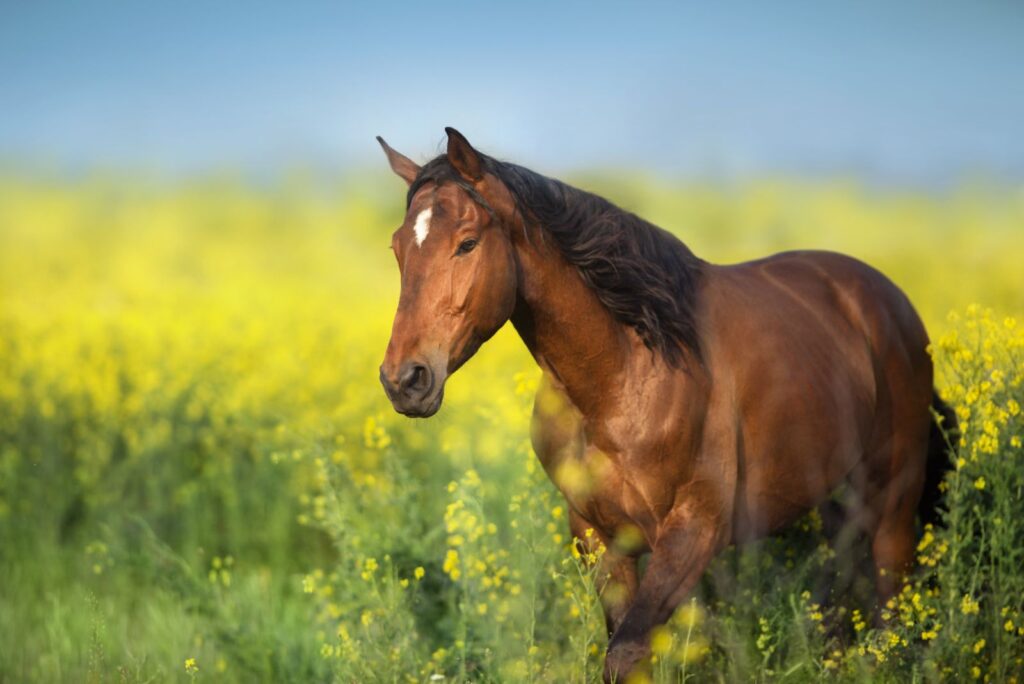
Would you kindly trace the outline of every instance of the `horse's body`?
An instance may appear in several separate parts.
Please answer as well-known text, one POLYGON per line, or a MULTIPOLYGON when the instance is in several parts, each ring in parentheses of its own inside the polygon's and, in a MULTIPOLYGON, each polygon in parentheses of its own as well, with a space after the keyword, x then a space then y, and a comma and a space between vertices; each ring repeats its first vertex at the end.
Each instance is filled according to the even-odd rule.
POLYGON ((849 257, 826 252, 794 252, 733 266, 715 266, 697 259, 676 239, 597 198, 478 154, 457 132, 449 130, 449 153, 421 169, 385 146, 394 167, 410 184, 408 219, 392 240, 403 274, 402 297, 381 377, 398 410, 414 415, 431 415, 440 403, 444 378, 458 367, 509 318, 544 372, 534 411, 533 439, 538 458, 567 499, 575 537, 607 547, 600 563, 608 581, 602 596, 610 637, 605 677, 627 673, 646 653, 649 629, 666 621, 691 590, 712 557, 725 546, 771 533, 823 502, 836 487, 847 482, 856 496, 850 518, 871 537, 880 596, 890 597, 913 560, 915 516, 926 477, 933 392, 925 329, 904 294, 880 273, 849 257), (652 553, 642 579, 637 572, 637 556, 652 553), (446 216, 445 228, 423 224, 446 216), (442 232, 428 248, 429 235, 442 232))
MULTIPOLYGON (((563 490, 575 512, 600 530, 612 532, 622 525, 638 525, 651 549, 658 535, 659 524, 678 501, 704 488, 718 529, 716 545, 756 538, 783 526, 813 507, 849 475, 870 476, 882 487, 890 480, 894 446, 909 449, 912 468, 921 473, 929 429, 928 410, 932 395, 925 331, 904 297, 884 277, 859 262, 837 254, 803 252, 727 267, 709 267, 702 284, 700 327, 704 334, 704 364, 687 372, 668 368, 635 340, 620 373, 609 373, 611 391, 601 396, 597 411, 582 412, 578 407, 589 403, 586 390, 561 383, 543 350, 533 349, 546 371, 541 392, 556 396, 535 406, 535 447, 554 481, 565 458, 577 459, 601 475, 601 486, 581 496, 563 490), (919 417, 908 428, 905 413, 919 417)), ((909 482, 910 516, 915 512, 917 483, 909 482)))

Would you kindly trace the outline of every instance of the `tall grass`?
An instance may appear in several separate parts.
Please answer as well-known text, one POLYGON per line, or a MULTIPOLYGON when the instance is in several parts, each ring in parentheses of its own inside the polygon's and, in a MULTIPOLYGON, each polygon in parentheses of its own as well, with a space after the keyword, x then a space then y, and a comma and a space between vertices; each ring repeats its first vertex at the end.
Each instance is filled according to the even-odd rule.
MULTIPOLYGON (((602 550, 573 546, 563 504, 528 447, 528 416, 539 373, 512 332, 504 329, 449 384, 445 408, 431 421, 407 421, 392 412, 376 380, 398 289, 386 235, 401 220, 402 192, 390 178, 348 182, 341 190, 294 183, 261 190, 225 179, 178 186, 112 178, 72 183, 7 178, 0 189, 0 681, 429 681, 598 681, 605 642, 592 562, 602 550)), ((782 535, 716 559, 695 596, 654 639, 650 676, 659 681, 1012 680, 1024 656, 1022 545, 1022 331, 1012 317, 1024 313, 1024 208, 1019 191, 965 188, 944 197, 866 192, 850 185, 763 183, 730 190, 592 178, 584 183, 677 232, 704 258, 729 262, 795 246, 840 249, 877 265, 907 290, 930 324, 943 394, 956 409, 962 426, 957 466, 947 481, 945 525, 922 532, 920 569, 877 627, 856 580, 850 594, 823 601, 819 586, 833 555, 813 515, 782 535)))

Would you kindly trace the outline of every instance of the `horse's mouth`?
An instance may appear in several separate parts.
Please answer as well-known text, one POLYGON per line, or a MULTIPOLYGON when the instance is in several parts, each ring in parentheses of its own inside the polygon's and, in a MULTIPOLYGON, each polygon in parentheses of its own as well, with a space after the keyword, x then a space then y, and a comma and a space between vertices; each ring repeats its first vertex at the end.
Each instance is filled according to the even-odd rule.
POLYGON ((428 418, 437 413, 441 406, 443 401, 444 390, 443 385, 436 393, 434 397, 415 406, 405 406, 401 407, 397 405, 394 406, 397 412, 407 417, 416 418, 428 418))

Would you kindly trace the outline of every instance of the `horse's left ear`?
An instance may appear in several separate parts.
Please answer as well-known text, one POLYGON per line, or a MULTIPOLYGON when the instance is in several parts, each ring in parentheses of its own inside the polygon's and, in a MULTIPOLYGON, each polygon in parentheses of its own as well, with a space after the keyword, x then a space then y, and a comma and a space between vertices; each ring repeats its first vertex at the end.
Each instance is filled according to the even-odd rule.
POLYGON ((471 182, 477 182, 483 178, 483 163, 480 155, 462 134, 452 127, 446 127, 445 130, 448 136, 447 154, 448 160, 464 179, 471 182))
POLYGON ((389 146, 381 136, 375 137, 386 154, 389 163, 393 171, 410 185, 412 184, 420 170, 420 166, 416 164, 407 157, 398 152, 389 146))

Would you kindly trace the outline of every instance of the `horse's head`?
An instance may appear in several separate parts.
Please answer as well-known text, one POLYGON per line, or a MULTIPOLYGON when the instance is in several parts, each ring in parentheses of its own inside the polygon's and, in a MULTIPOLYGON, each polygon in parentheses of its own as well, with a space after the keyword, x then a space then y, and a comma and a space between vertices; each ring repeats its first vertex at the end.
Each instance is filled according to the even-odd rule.
POLYGON ((394 172, 411 186, 406 218, 393 235, 391 245, 397 260, 401 278, 401 293, 386 354, 380 369, 380 380, 396 411, 409 416, 429 417, 441 407, 445 380, 510 318, 515 302, 517 285, 516 268, 509 231, 502 224, 495 209, 512 200, 494 176, 486 172, 486 161, 459 132, 448 128, 448 153, 427 165, 426 171, 379 139, 394 172))

